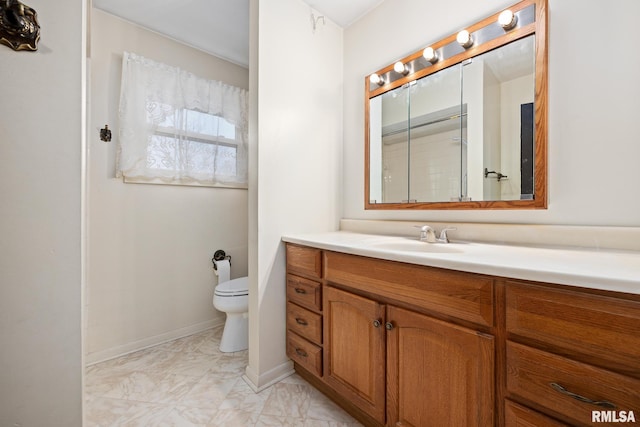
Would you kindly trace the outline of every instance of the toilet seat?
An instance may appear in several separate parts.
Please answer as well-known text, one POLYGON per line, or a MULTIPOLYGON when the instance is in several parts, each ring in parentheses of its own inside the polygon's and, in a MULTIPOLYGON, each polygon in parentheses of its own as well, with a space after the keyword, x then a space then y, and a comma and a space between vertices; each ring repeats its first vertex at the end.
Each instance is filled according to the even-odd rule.
POLYGON ((215 287, 214 295, 222 297, 248 296, 248 277, 241 277, 228 281, 224 282, 215 287))

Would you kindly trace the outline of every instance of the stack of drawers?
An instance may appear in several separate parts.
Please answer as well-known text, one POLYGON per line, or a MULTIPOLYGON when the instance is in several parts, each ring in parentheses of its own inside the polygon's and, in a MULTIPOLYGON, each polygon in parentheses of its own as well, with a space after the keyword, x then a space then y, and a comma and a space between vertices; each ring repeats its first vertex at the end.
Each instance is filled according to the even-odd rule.
POLYGON ((506 285, 507 377, 506 425, 538 425, 551 426, 570 425, 591 426, 595 417, 601 417, 600 411, 606 412, 610 420, 627 416, 631 410, 640 424, 640 409, 640 302, 614 297, 523 283, 512 281, 506 285), (558 422, 545 416, 563 421, 558 422))
POLYGON ((322 265, 321 250, 287 244, 287 285, 286 289, 287 303, 287 355, 295 362, 318 377, 322 377, 322 282, 322 265))

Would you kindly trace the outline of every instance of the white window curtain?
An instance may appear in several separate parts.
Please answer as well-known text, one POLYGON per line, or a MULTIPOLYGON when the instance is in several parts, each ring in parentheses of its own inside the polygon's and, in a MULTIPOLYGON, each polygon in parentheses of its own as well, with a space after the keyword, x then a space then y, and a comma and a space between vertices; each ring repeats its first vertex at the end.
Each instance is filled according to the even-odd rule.
POLYGON ((133 53, 125 52, 123 58, 120 106, 120 123, 117 160, 117 177, 123 177, 126 182, 135 182, 219 186, 247 188, 248 95, 246 90, 215 81, 201 78, 181 69, 153 61, 133 53))

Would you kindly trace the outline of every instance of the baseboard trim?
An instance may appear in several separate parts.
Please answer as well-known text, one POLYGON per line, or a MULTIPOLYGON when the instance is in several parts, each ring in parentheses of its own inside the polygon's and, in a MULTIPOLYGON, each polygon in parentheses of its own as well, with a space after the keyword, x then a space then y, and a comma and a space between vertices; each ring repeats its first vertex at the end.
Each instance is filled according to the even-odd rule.
POLYGON ((221 317, 174 330, 157 335, 96 352, 86 354, 84 359, 86 364, 85 366, 89 366, 129 354, 137 351, 156 346, 160 344, 210 329, 224 324, 225 318, 221 317))
POLYGON ((256 394, 289 376, 294 373, 293 362, 290 360, 262 374, 258 374, 252 369, 250 365, 246 368, 245 373, 242 377, 243 379, 256 394))

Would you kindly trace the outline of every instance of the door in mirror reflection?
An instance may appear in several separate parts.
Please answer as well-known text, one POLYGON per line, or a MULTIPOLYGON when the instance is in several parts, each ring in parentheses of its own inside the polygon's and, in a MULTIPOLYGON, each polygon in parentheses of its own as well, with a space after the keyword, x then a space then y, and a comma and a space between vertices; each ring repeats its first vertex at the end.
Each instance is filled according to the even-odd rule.
POLYGON ((468 159, 466 172, 469 177, 467 195, 471 200, 481 200, 485 201, 531 199, 533 195, 533 103, 535 94, 534 35, 473 58, 465 63, 462 72, 462 94, 463 104, 467 106, 467 138, 466 143, 468 159))

